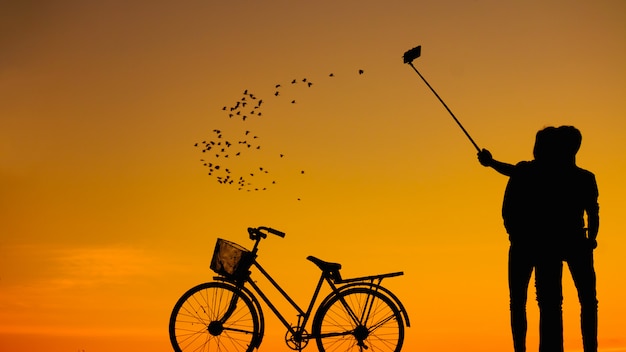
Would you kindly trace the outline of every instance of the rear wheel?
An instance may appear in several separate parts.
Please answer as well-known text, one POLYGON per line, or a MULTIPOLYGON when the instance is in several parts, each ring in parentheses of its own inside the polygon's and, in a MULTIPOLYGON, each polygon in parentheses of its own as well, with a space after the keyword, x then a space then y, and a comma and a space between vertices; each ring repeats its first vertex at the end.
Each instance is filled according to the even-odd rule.
POLYGON ((260 343, 261 333, 259 315, 251 299, 236 286, 220 282, 211 282, 198 285, 187 291, 178 301, 175 305, 170 318, 169 327, 170 339, 175 352, 208 351, 224 352, 228 351, 251 352, 260 343))
POLYGON ((313 321, 312 334, 316 339, 319 352, 354 352, 358 351, 399 352, 402 347, 404 336, 404 325, 400 311, 389 297, 378 291, 373 290, 367 287, 355 287, 339 293, 328 300, 327 304, 319 308, 313 321))

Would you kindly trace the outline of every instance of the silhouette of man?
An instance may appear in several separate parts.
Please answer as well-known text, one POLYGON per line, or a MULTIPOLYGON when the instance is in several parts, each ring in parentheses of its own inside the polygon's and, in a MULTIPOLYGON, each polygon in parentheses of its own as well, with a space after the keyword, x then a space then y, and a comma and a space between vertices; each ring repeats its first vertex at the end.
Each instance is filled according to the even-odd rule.
POLYGON ((553 183, 551 199, 554 199, 550 225, 554 226, 550 230, 556 235, 557 247, 568 266, 578 293, 579 300, 581 307, 581 327, 584 352, 597 352, 597 330, 598 302, 596 296, 596 277, 594 268, 593 251, 597 246, 596 238, 598 233, 599 223, 598 189, 594 174, 576 165, 576 155, 581 145, 582 135, 579 130, 572 126, 562 126, 557 128, 558 140, 558 160, 563 160, 553 183), (587 228, 585 228, 585 213, 587 217, 587 228))
POLYGON ((509 251, 509 278, 511 323, 515 352, 525 351, 525 342, 527 327, 526 313, 527 291, 532 271, 535 270, 535 281, 537 298, 540 310, 540 352, 563 352, 562 309, 562 259, 567 262, 577 287, 581 309, 581 323, 585 352, 597 352, 597 305, 592 251, 595 246, 599 223, 596 182, 594 174, 576 166, 575 157, 582 140, 580 132, 572 126, 547 127, 537 133, 533 154, 534 160, 513 165, 494 160, 487 149, 478 154, 480 163, 510 177, 505 192, 502 214, 511 245, 509 251), (586 212, 589 231, 585 234, 584 223, 586 212))

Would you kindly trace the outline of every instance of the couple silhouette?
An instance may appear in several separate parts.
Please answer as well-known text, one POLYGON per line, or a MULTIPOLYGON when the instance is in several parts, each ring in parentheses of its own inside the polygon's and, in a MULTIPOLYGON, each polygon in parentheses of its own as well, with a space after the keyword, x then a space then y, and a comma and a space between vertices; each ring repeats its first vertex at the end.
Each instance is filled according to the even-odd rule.
POLYGON ((478 153, 479 162, 484 166, 490 167, 509 178, 505 191, 502 209, 504 224, 510 240, 508 271, 511 328, 515 352, 525 352, 527 326, 526 309, 528 286, 534 269, 536 293, 540 314, 540 333, 539 352, 563 352, 562 283, 563 262, 567 263, 577 290, 581 309, 581 324, 584 352, 597 352, 597 330, 598 302, 596 296, 596 278, 593 261, 593 251, 597 245, 596 239, 599 226, 598 190, 594 174, 576 165, 576 155, 583 139, 579 130, 572 126, 555 127, 547 127, 537 132, 533 152, 534 160, 520 162, 514 165, 495 160, 490 152, 484 149, 478 153))

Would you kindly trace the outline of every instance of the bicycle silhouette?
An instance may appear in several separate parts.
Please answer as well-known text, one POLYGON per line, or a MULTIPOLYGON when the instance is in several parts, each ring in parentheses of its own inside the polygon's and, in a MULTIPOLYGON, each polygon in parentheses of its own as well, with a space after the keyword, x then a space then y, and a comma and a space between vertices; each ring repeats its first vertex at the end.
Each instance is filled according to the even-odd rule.
POLYGON ((270 234, 284 237, 285 233, 268 227, 248 228, 249 238, 255 242, 252 251, 226 240, 218 239, 210 266, 219 276, 214 277, 215 281, 200 284, 185 292, 174 306, 169 323, 170 339, 175 352, 206 351, 252 351, 260 346, 264 332, 264 318, 261 306, 255 294, 266 304, 287 329, 285 341, 291 350, 301 351, 312 338, 316 340, 319 351, 400 351, 404 340, 404 326, 410 327, 408 315, 401 302, 392 292, 381 285, 382 279, 403 275, 403 272, 398 272, 346 279, 340 276, 341 264, 327 262, 312 256, 306 258, 321 268, 321 275, 306 311, 300 308, 256 260, 260 241, 270 234), (251 266, 258 270, 289 303, 297 312, 297 324, 292 327, 251 277, 251 266), (305 328, 309 321, 319 294, 325 281, 332 291, 319 303, 312 320, 310 334, 305 328))

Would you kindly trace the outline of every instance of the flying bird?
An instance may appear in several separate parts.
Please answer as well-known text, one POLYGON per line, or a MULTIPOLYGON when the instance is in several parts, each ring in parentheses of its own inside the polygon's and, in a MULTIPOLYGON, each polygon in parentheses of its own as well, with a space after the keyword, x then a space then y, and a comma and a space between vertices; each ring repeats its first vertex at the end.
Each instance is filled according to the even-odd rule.
MULTIPOLYGON (((209 168, 208 175, 220 184, 232 185, 239 190, 252 191, 259 191, 271 189, 271 185, 279 183, 280 179, 259 179, 262 175, 271 173, 266 168, 257 166, 257 170, 250 170, 249 177, 245 171, 237 175, 237 171, 232 169, 227 163, 233 161, 229 156, 237 158, 241 155, 245 155, 245 150, 256 150, 259 154, 262 146, 258 143, 252 144, 246 141, 234 140, 231 145, 229 132, 223 133, 218 129, 213 129, 211 133, 216 133, 211 138, 202 142, 198 141, 194 142, 194 147, 202 146, 203 155, 207 160, 202 159, 203 166, 209 168), (249 182, 244 179, 254 176, 255 182, 249 182), (223 166, 214 165, 219 162, 223 166), (213 150, 213 154, 209 151, 213 150)), ((236 116, 244 121, 248 118, 254 119, 254 115, 262 116, 263 100, 253 94, 249 89, 245 89, 240 97, 232 103, 222 106, 222 111, 230 111, 223 114, 231 118, 236 116), (247 113, 242 107, 247 107, 248 102, 250 106, 247 113)), ((311 87, 315 83, 301 76, 288 82, 295 84, 303 82, 307 87, 311 87)), ((242 128, 237 132, 256 140, 259 136, 252 135, 252 131, 242 128)), ((275 84, 274 96, 281 96, 281 84, 275 84)), ((291 96, 290 104, 296 104, 296 98, 291 96)), ((277 153, 281 159, 286 155, 277 153)), ((329 77, 335 77, 334 73, 329 73, 329 77)), ((304 170, 296 170, 295 171, 304 174, 304 170)), ((362 69, 358 74, 362 74, 362 69)))
POLYGON ((359 69, 358 73, 361 75, 365 72, 361 69, 359 69))

